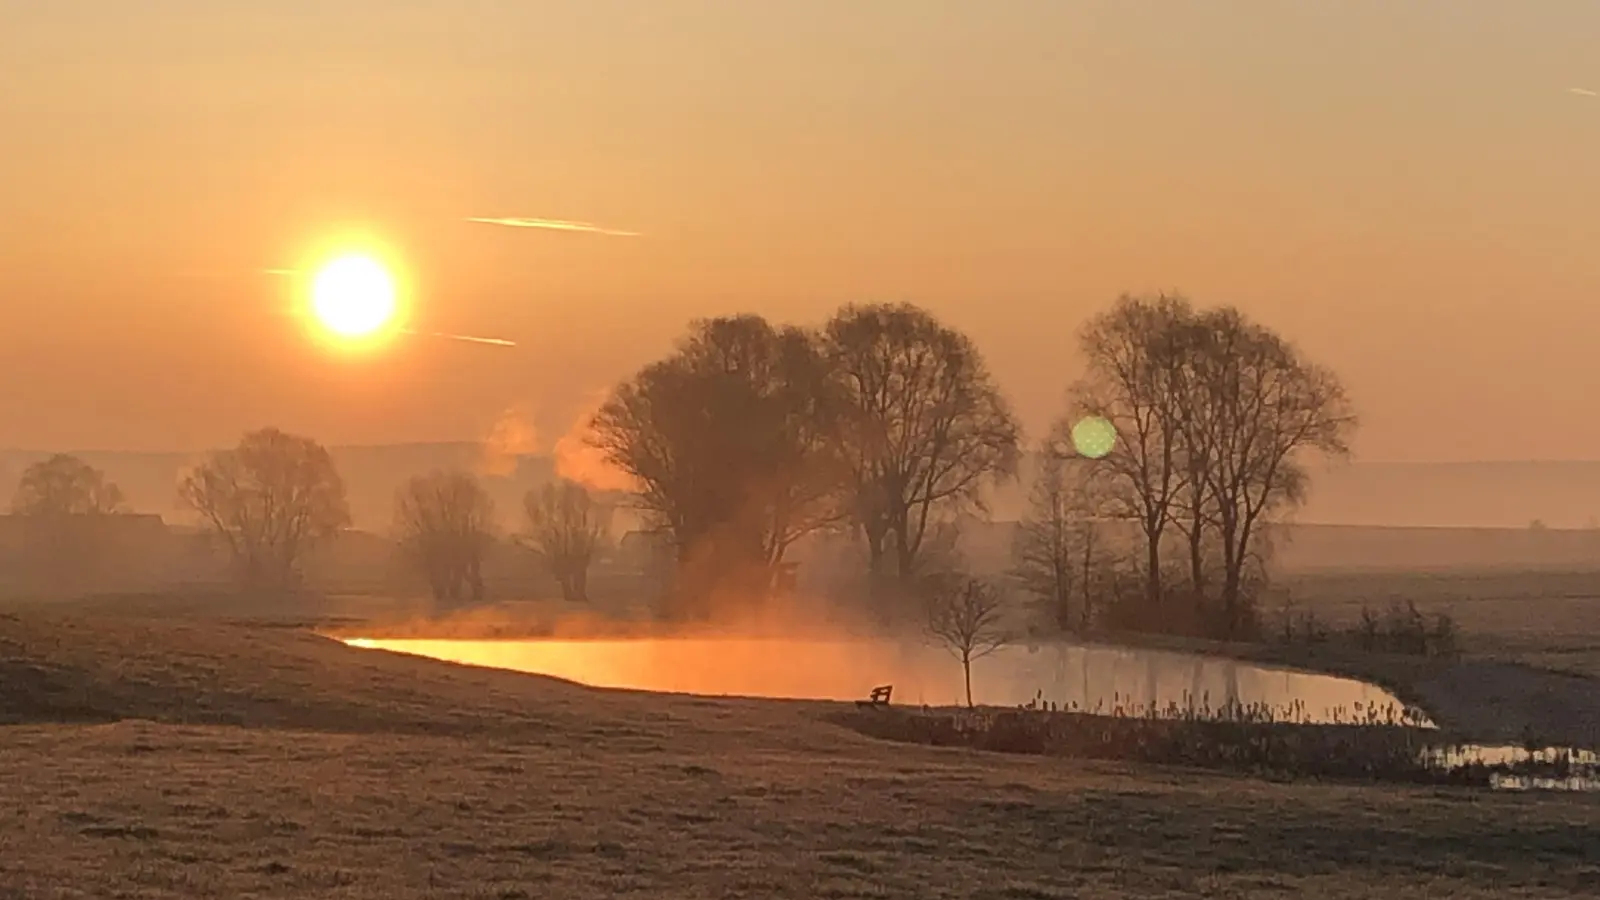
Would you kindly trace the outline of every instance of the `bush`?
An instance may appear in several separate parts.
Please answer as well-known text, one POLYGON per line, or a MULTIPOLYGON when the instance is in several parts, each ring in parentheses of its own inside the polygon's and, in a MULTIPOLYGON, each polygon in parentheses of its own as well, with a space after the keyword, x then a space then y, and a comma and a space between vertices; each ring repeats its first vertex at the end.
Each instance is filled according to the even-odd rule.
POLYGON ((1310 645, 1333 642, 1357 647, 1363 651, 1425 656, 1451 657, 1459 653, 1459 633, 1453 618, 1444 613, 1436 614, 1430 622, 1410 600, 1402 604, 1395 601, 1381 616, 1364 603, 1355 625, 1332 632, 1317 620, 1313 610, 1297 615, 1290 610, 1285 610, 1281 639, 1282 643, 1310 645))

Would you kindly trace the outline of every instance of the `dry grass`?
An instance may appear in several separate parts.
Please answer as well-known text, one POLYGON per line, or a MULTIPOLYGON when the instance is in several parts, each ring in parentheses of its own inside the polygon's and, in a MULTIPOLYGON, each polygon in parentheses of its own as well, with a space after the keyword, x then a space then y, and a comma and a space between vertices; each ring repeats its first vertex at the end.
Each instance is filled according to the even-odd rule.
POLYGON ((1600 878, 1600 798, 1280 783, 1178 770, 1019 757, 881 743, 824 722, 829 705, 703 699, 593 690, 564 682, 360 650, 293 632, 111 619, 72 619, 0 615, 0 710, 24 722, 0 730, 0 897, 223 897, 468 898, 662 896, 695 897, 1535 897, 1584 896, 1600 878))
MULTIPOLYGON (((1463 648, 1471 657, 1524 664, 1600 679, 1600 571, 1527 571, 1523 572, 1420 573, 1336 573, 1292 576, 1280 584, 1292 599, 1296 612, 1314 611, 1319 620, 1336 627, 1355 624, 1363 604, 1380 613, 1392 602, 1412 602, 1427 618, 1442 613, 1454 619, 1463 640, 1463 648)), ((1265 612, 1270 623, 1279 611, 1269 608, 1265 612)))

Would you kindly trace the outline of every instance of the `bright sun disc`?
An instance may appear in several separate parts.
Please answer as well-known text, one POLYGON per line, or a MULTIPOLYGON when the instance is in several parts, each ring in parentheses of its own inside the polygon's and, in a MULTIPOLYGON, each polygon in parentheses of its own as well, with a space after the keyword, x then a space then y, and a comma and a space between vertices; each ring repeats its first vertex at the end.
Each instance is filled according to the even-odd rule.
POLYGON ((396 313, 396 293, 394 283, 386 269, 378 261, 366 256, 344 256, 330 262, 317 273, 311 288, 311 307, 316 319, 328 330, 342 337, 359 338, 371 336, 390 323, 396 313))

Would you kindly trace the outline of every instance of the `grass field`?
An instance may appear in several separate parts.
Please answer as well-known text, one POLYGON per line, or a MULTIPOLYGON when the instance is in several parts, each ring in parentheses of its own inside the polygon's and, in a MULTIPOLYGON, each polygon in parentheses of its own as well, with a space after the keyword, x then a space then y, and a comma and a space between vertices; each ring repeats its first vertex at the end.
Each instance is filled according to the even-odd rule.
MULTIPOLYGON (((1319 619, 1338 626, 1354 623, 1364 603, 1379 613, 1392 602, 1412 601, 1427 616, 1445 612, 1455 620, 1464 638, 1464 649, 1473 658, 1509 661, 1600 678, 1600 571, 1490 571, 1486 572, 1386 573, 1330 573, 1289 577, 1280 582, 1298 611, 1314 610, 1319 619)), ((1278 610, 1267 609, 1269 622, 1278 610)))
POLYGON ((1600 797, 1276 783, 1211 773, 1011 756, 881 743, 826 722, 830 705, 638 694, 356 649, 293 630, 31 612, 0 619, 0 766, 0 897, 609 897, 621 894, 690 897, 1539 897, 1584 896, 1600 881, 1600 797))

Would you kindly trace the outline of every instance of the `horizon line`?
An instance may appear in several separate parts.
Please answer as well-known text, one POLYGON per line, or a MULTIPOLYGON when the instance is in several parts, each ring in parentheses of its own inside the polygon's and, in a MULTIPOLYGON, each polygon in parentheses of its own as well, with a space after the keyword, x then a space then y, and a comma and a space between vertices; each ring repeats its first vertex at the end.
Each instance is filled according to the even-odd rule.
MULTIPOLYGON (((1356 458, 1346 462, 1332 462, 1325 466, 1329 469, 1376 465, 1395 466, 1549 465, 1600 465, 1600 457, 1586 458, 1490 458, 1427 460, 1381 459, 1356 458)), ((103 447, 81 447, 67 450, 53 449, 46 450, 19 446, 0 446, 0 454, 14 454, 47 456, 56 454, 83 455, 169 456, 201 454, 230 449, 232 445, 221 445, 197 449, 111 449, 103 447)), ((404 440, 380 442, 330 443, 320 442, 327 450, 368 450, 413 447, 480 447, 487 442, 482 439, 456 438, 458 439, 404 440)), ((507 454, 521 458, 552 457, 553 452, 541 452, 507 454)), ((1036 451, 1029 450, 1027 455, 1036 455, 1036 451)))

